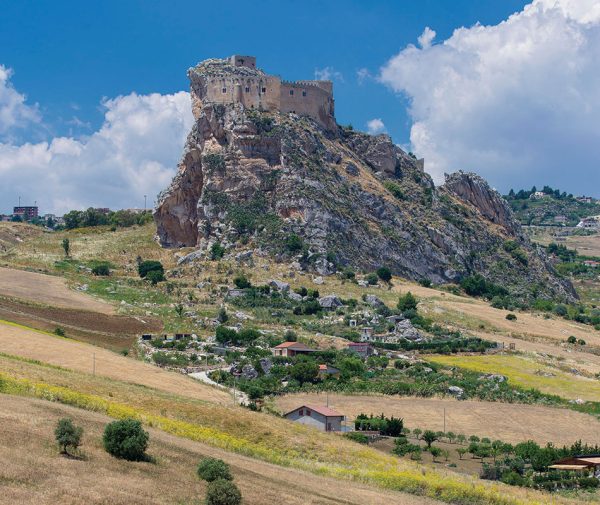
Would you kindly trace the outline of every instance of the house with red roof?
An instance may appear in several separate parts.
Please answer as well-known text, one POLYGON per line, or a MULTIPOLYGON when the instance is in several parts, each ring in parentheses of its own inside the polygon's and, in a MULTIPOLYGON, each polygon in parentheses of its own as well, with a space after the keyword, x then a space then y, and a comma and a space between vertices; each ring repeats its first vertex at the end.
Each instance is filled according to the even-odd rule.
POLYGON ((311 405, 303 405, 283 415, 287 419, 302 424, 313 427, 321 431, 332 432, 338 432, 342 431, 342 423, 345 418, 344 415, 328 407, 311 405))
POLYGON ((298 354, 307 354, 312 353, 317 351, 310 348, 304 344, 299 342, 285 342, 280 344, 272 349, 273 356, 277 356, 292 357, 298 354))

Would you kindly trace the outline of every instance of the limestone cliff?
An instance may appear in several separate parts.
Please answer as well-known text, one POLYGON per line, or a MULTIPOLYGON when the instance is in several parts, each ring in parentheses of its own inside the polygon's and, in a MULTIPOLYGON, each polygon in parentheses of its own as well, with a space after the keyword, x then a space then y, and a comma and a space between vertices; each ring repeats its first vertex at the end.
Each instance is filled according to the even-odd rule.
POLYGON ((386 264, 397 274, 412 279, 429 279, 435 283, 456 282, 469 274, 480 273, 489 280, 506 286, 517 296, 529 299, 542 296, 572 299, 575 295, 569 283, 558 278, 543 254, 524 237, 507 204, 484 180, 473 174, 460 173, 449 176, 445 184, 437 188, 415 159, 393 144, 387 135, 372 136, 345 128, 325 129, 311 118, 246 108, 243 104, 202 104, 195 109, 196 122, 188 138, 178 171, 171 185, 159 197, 155 218, 160 243, 166 247, 192 246, 207 252, 216 241, 233 253, 252 248, 269 252, 279 260, 299 263, 302 268, 328 274, 345 265, 369 271, 386 264))

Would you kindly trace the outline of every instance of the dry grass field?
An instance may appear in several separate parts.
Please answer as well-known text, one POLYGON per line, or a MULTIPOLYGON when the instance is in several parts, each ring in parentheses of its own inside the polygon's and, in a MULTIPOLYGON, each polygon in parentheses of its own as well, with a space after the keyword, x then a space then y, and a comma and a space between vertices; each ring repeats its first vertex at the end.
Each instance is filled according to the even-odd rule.
POLYGON ((342 504, 353 505, 390 503, 399 504, 432 505, 439 502, 419 497, 373 489, 358 483, 328 479, 297 470, 280 467, 223 451, 203 444, 175 437, 150 428, 150 444, 148 452, 156 459, 156 463, 134 463, 112 458, 103 450, 101 441, 103 426, 112 419, 105 416, 45 401, 0 395, 0 461, 4 462, 0 467, 0 504, 22 504, 53 505, 58 503, 71 505, 88 504, 201 504, 207 487, 195 474, 196 465, 202 457, 217 457, 223 459, 231 466, 233 475, 247 505, 278 503, 293 504, 342 504), (53 431, 57 420, 68 416, 84 429, 82 452, 86 458, 80 460, 60 456, 55 445, 53 431))
POLYGON ((95 365, 95 373, 100 376, 155 388, 161 390, 194 398, 221 403, 230 403, 230 397, 227 393, 199 382, 175 372, 170 372, 146 363, 119 355, 109 350, 66 338, 57 337, 33 330, 0 322, 0 352, 8 354, 41 361, 51 364, 91 374, 95 365))
POLYGON ((21 270, 0 267, 0 295, 25 300, 29 300, 41 304, 61 308, 84 310, 106 314, 114 314, 114 307, 107 302, 92 297, 86 294, 70 289, 65 279, 60 277, 21 270))
MULTIPOLYGON (((430 429, 436 431, 444 431, 444 408, 446 413, 446 431, 496 439, 514 443, 531 439, 543 444, 551 441, 557 444, 570 444, 579 439, 597 444, 600 422, 592 416, 565 409, 560 409, 536 405, 528 405, 430 398, 411 398, 391 396, 371 396, 329 394, 329 405, 352 420, 361 412, 376 415, 383 413, 403 418, 406 426, 410 428, 430 429)), ((278 398, 275 402, 276 407, 283 413, 303 404, 326 404, 326 395, 315 393, 289 395, 278 398)))
MULTIPOLYGON (((600 234, 596 233, 597 234, 585 236, 571 235, 560 238, 564 239, 557 243, 563 244, 569 248, 577 250, 582 255, 600 257, 600 234)), ((526 229, 531 239, 536 242, 546 246, 552 242, 557 242, 555 233, 559 233, 564 232, 564 229, 551 227, 530 227, 526 229)))

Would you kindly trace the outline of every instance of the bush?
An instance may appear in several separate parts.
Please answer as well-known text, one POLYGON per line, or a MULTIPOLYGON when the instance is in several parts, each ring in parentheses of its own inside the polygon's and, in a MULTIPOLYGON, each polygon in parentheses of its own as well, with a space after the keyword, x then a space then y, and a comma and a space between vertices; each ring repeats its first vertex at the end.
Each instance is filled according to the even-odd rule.
POLYGON ((302 238, 295 234, 291 234, 286 238, 285 243, 285 247, 288 252, 293 254, 299 252, 304 248, 304 244, 302 238))
POLYGON ((392 274, 390 269, 387 267, 383 266, 379 268, 378 268, 376 272, 377 276, 383 281, 386 282, 390 282, 392 278, 392 274))
POLYGON ((577 342, 577 338, 575 336, 571 336, 567 338, 567 343, 572 344, 576 344, 577 342))
POLYGON ((365 279, 369 285, 376 285, 378 282, 378 278, 377 274, 373 273, 369 273, 365 278, 365 279))
POLYGON ((432 286, 432 283, 430 279, 427 278, 423 278, 419 280, 419 284, 423 287, 424 287, 428 288, 432 286))
POLYGON ((150 281, 152 285, 155 285, 161 282, 165 281, 164 273, 162 271, 158 270, 153 270, 149 272, 148 272, 145 278, 149 281, 150 281))
POLYGON ((515 314, 511 313, 510 313, 506 315, 506 319, 510 321, 514 321, 517 320, 517 316, 515 314))
POLYGON ((242 503, 242 499, 240 491, 234 483, 230 481, 220 479, 209 483, 206 495, 206 505, 238 505, 242 503))
POLYGON ((55 335, 63 337, 66 335, 65 330, 61 327, 57 327, 56 329, 55 327, 54 333, 55 335))
POLYGON ((61 454, 69 454, 69 448, 76 449, 79 447, 83 431, 83 428, 74 426, 70 418, 61 418, 58 422, 55 432, 55 437, 58 444, 61 448, 61 454))
POLYGON ((350 432, 345 434, 344 433, 344 437, 354 441, 358 443, 364 444, 368 444, 368 437, 365 435, 361 433, 357 432, 350 432))
POLYGON ((235 286, 240 289, 246 289, 251 287, 251 283, 245 275, 241 274, 237 276, 236 276, 233 281, 235 286))
POLYGON ((400 297, 397 304, 397 308, 402 312, 405 312, 411 310, 416 310, 418 303, 419 303, 416 297, 409 291, 404 295, 400 297))
POLYGON ((141 278, 147 278, 148 274, 153 271, 159 271, 164 277, 164 268, 161 262, 152 260, 147 260, 139 263, 138 268, 138 273, 141 278))
POLYGON ((216 242, 211 246, 211 260, 217 260, 222 259, 224 255, 226 250, 220 243, 216 242))
POLYGON ((142 461, 147 459, 145 452, 147 448, 149 438, 149 434, 143 429, 140 421, 132 419, 116 420, 108 424, 105 428, 103 438, 104 449, 110 454, 115 457, 132 461, 142 461))
POLYGON ((110 274, 110 269, 108 264, 106 263, 102 263, 95 265, 92 269, 92 274, 96 275, 97 276, 109 276, 110 274))
POLYGON ((198 464, 197 473, 200 478, 208 482, 212 482, 218 480, 234 480, 231 474, 229 465, 220 459, 214 458, 205 458, 198 464))

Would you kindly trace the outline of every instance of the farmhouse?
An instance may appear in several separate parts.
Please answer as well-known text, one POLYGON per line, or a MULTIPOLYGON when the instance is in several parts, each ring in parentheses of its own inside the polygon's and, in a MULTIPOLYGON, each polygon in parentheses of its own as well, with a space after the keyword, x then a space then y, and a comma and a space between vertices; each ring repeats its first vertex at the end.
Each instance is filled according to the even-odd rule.
POLYGON ((348 344, 348 349, 353 352, 357 354, 362 358, 366 358, 374 354, 374 350, 372 346, 368 343, 364 342, 352 342, 348 344))
POLYGON ((340 374, 340 370, 332 366, 325 364, 320 364, 319 366, 318 377, 322 379, 329 377, 339 378, 340 374))
POLYGON ((292 357, 298 354, 308 354, 316 351, 310 348, 304 344, 299 342, 285 342, 280 344, 272 349, 273 356, 277 356, 292 357))
POLYGON ((593 454, 591 455, 582 455, 567 457, 557 461, 548 468, 562 470, 587 471, 594 471, 594 476, 600 479, 600 454, 593 454))
POLYGON ((328 407, 320 406, 303 405, 283 415, 286 419, 319 429, 321 431, 332 431, 337 432, 342 431, 342 422, 344 419, 344 415, 328 407))

